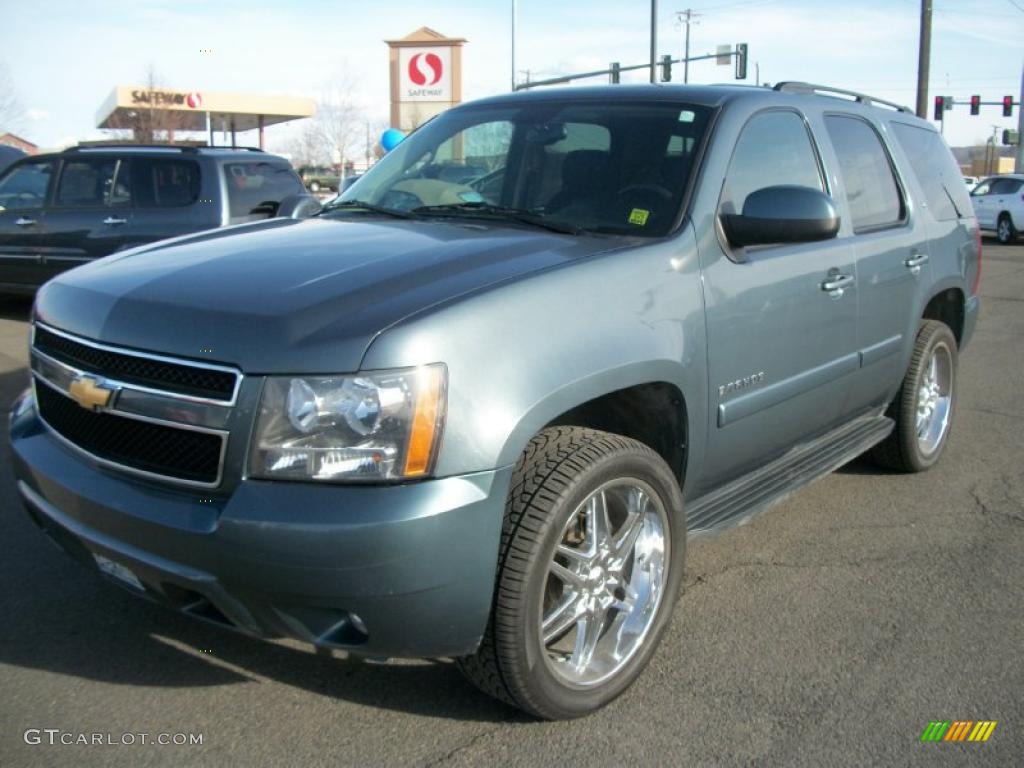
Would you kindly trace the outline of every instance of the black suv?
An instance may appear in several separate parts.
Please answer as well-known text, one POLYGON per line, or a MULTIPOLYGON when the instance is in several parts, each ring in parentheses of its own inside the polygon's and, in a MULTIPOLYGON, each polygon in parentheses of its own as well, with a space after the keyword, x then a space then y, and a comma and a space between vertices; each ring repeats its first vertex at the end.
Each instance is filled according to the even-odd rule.
POLYGON ((16 162, 0 178, 0 292, 31 292, 54 275, 88 261, 141 244, 202 230, 282 215, 308 193, 287 160, 252 149, 123 145, 75 147, 60 153, 39 155, 16 162))

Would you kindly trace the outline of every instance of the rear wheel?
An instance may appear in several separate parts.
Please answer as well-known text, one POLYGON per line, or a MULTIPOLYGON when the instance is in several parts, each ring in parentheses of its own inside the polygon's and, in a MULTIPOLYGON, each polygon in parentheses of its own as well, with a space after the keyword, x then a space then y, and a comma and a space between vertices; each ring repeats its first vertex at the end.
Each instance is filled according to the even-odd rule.
POLYGON ((889 409, 888 414, 896 423, 893 433, 872 451, 872 457, 881 465, 901 472, 918 472, 929 468, 937 462, 944 448, 951 429, 955 403, 957 364, 957 343, 949 327, 940 321, 926 320, 920 324, 912 357, 901 388, 889 409))
POLYGON ((1009 214, 1004 213, 998 219, 996 231, 998 242, 1005 245, 1011 244, 1016 238, 1018 233, 1009 214))
POLYGON ((577 717, 599 709, 624 691, 639 675, 655 651, 680 591, 685 551, 685 524, 678 481, 663 460, 645 445, 623 437, 581 428, 559 427, 545 430, 533 439, 516 467, 504 522, 495 599, 490 621, 477 654, 458 660, 463 673, 482 690, 541 718, 558 719, 577 717))

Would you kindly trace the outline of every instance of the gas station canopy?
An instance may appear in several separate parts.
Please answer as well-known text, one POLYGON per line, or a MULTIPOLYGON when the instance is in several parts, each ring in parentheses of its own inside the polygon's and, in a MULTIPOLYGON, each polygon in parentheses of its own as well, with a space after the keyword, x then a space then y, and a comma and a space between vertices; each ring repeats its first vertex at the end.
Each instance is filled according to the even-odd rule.
POLYGON ((195 91, 189 92, 130 85, 119 85, 114 88, 97 113, 97 128, 123 129, 130 128, 137 123, 139 114, 146 112, 162 113, 162 123, 176 131, 208 131, 212 140, 214 131, 242 131, 258 129, 261 133, 265 126, 313 116, 315 112, 315 101, 309 98, 276 95, 207 91, 195 91))

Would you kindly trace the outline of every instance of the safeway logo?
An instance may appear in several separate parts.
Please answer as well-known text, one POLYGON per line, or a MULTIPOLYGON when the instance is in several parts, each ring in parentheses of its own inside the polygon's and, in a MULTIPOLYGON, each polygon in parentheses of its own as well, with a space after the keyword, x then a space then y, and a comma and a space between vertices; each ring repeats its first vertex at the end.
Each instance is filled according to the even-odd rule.
POLYGON ((419 86, 431 86, 436 84, 441 80, 443 73, 443 64, 441 58, 433 53, 418 53, 411 57, 408 64, 408 76, 413 83, 419 86))
POLYGON ((202 98, 200 93, 196 92, 192 92, 187 95, 186 100, 187 105, 191 108, 195 109, 201 106, 202 102, 202 98))

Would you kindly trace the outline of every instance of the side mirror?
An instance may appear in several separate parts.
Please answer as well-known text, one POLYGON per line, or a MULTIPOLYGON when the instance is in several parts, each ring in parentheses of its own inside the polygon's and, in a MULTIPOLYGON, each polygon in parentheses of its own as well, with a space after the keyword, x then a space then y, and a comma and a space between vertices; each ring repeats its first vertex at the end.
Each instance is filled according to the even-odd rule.
POLYGON ((295 194, 285 197, 279 204, 276 211, 276 217, 299 219, 308 218, 318 213, 322 210, 322 205, 316 198, 311 195, 305 194, 295 194))
POLYGON ((762 188, 750 194, 745 201, 742 214, 722 214, 721 218, 724 231, 730 244, 736 247, 761 245, 813 242, 831 239, 837 236, 840 224, 840 218, 830 197, 819 190, 806 187, 785 185, 762 188))

